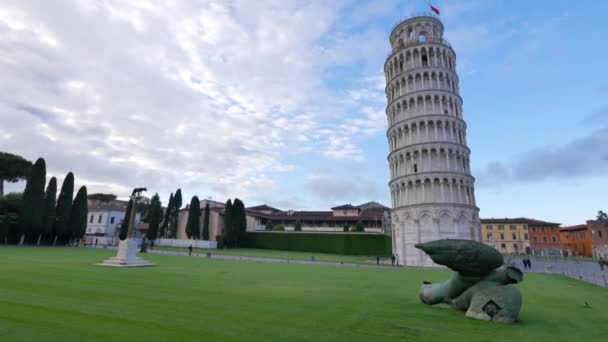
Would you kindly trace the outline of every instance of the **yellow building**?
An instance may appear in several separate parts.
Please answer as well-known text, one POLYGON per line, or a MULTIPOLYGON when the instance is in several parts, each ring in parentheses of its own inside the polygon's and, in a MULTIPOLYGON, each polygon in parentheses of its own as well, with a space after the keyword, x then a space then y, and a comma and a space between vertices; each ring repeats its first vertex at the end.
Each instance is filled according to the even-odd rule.
POLYGON ((493 219, 481 219, 481 238, 482 242, 495 248, 500 252, 504 254, 531 254, 529 233, 528 232, 528 225, 535 221, 527 218, 515 218, 493 219))

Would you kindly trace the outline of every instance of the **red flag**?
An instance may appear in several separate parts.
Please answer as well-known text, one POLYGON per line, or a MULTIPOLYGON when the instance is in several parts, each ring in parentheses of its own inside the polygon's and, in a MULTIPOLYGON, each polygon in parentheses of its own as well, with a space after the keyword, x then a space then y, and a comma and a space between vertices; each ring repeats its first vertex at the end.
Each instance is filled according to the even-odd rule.
POLYGON ((440 11, 435 7, 433 5, 429 4, 431 11, 437 14, 438 15, 440 15, 440 11))

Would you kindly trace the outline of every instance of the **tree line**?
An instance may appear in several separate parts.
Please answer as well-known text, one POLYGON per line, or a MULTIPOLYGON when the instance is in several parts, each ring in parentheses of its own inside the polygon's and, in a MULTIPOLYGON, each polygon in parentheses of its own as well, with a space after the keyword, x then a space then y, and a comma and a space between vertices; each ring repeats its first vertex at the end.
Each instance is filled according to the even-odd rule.
POLYGON ((33 165, 21 157, 12 154, 0 152, 0 183, 6 181, 15 182, 21 179, 26 179, 26 185, 23 193, 13 193, 0 197, 0 238, 6 245, 11 239, 20 244, 29 243, 39 245, 44 243, 55 245, 58 241, 67 242, 84 237, 86 230, 88 209, 86 185, 81 187, 74 198, 74 175, 70 171, 66 176, 57 197, 57 180, 53 176, 46 185, 46 161, 42 158, 37 159, 33 165))

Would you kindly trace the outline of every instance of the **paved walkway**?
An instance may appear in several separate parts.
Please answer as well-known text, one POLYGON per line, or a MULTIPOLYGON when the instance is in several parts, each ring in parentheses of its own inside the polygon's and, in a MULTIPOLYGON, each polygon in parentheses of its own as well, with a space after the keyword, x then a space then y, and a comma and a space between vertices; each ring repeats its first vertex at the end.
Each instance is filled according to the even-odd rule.
MULTIPOLYGON (((593 283, 604 287, 608 287, 608 268, 605 267, 603 271, 601 270, 599 265, 597 262, 561 259, 553 260, 531 259, 531 269, 525 272, 546 273, 550 273, 561 274, 570 277, 593 283)), ((511 260, 515 266, 523 270, 523 265, 522 258, 516 257, 511 260)))
MULTIPOLYGON (((532 266, 530 270, 524 270, 521 257, 514 257, 510 261, 515 266, 521 269, 525 272, 561 274, 573 278, 596 284, 604 287, 608 287, 608 267, 601 271, 599 265, 594 262, 571 260, 546 260, 532 259, 532 266)), ((355 263, 323 261, 301 260, 273 258, 229 255, 225 255, 210 253, 197 253, 193 252, 191 257, 198 257, 225 260, 233 260, 274 263, 338 266, 347 267, 406 269, 411 267, 392 267, 389 261, 381 259, 381 263, 378 265, 370 259, 370 263, 355 263)), ((188 252, 148 249, 148 253, 157 254, 183 256, 188 256, 188 252)), ((110 249, 116 249, 116 247, 109 246, 110 249)), ((104 248, 101 245, 96 248, 104 248)))
MULTIPOLYGON (((370 263, 369 264, 340 262, 321 261, 286 259, 275 258, 255 257, 246 256, 226 255, 207 253, 197 253, 193 252, 191 256, 224 260, 231 260, 252 261, 256 262, 279 263, 295 264, 318 265, 340 266, 351 267, 368 267, 391 268, 391 265, 370 263)), ((148 249, 148 253, 156 254, 173 255, 188 256, 188 252, 159 250, 152 250, 148 249)))

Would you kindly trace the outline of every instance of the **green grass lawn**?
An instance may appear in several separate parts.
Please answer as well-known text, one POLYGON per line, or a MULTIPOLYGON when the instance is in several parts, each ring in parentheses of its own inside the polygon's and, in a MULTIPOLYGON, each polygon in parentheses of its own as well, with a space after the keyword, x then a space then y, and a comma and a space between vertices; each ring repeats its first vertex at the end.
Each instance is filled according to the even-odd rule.
POLYGON ((162 340, 167 341, 213 340, 258 341, 387 341, 394 340, 427 341, 605 341, 608 335, 608 290, 589 284, 557 276, 526 274, 524 282, 519 285, 523 293, 524 303, 519 323, 509 326, 466 318, 462 312, 429 307, 418 302, 417 292, 422 280, 440 281, 447 277, 448 271, 393 268, 362 268, 245 262, 161 255, 145 255, 147 259, 159 265, 151 268, 123 269, 100 267, 93 264, 115 254, 112 250, 73 248, 0 247, 0 341, 162 340), (585 301, 593 308, 585 308, 585 301))
MULTIPOLYGON (((344 262, 349 263, 356 263, 360 264, 367 263, 375 263, 375 257, 348 255, 306 252, 288 251, 263 249, 236 248, 232 249, 213 249, 193 248, 193 253, 199 253, 203 254, 209 252, 213 254, 224 255, 270 258, 296 260, 311 260, 311 256, 314 256, 316 261, 344 262)), ((166 250, 173 251, 188 252, 188 247, 175 247, 155 246, 154 250, 166 250)))

